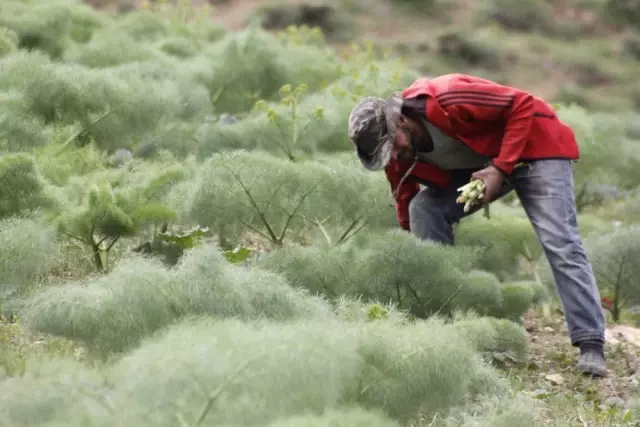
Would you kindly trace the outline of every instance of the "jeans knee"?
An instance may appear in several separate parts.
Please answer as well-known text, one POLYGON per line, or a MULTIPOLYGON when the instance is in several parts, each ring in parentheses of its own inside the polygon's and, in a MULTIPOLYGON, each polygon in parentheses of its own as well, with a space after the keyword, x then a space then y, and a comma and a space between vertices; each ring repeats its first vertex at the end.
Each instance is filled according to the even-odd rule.
POLYGON ((431 220, 435 218, 443 216, 442 210, 424 191, 414 197, 409 204, 408 210, 410 218, 413 220, 419 220, 427 218, 431 220))

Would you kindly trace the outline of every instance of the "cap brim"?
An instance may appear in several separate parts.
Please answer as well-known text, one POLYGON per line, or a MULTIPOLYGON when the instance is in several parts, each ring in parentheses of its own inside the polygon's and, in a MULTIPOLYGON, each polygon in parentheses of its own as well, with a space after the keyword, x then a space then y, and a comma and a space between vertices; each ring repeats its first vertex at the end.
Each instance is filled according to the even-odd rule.
POLYGON ((391 140, 386 136, 373 156, 365 156, 362 152, 358 151, 358 156, 363 166, 367 169, 372 171, 376 171, 382 169, 387 166, 391 158, 392 150, 392 145, 391 140))

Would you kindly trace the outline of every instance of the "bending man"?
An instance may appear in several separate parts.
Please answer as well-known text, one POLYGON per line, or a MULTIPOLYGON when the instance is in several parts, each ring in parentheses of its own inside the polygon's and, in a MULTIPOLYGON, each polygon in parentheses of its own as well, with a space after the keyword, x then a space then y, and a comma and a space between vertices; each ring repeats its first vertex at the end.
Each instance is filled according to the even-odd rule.
POLYGON ((453 225, 482 207, 477 205, 467 212, 463 212, 463 204, 456 203, 457 189, 473 178, 481 178, 485 184, 484 203, 489 203, 515 190, 543 248, 553 274, 564 309, 572 345, 581 349, 577 368, 583 373, 601 377, 607 374, 604 352, 604 321, 599 292, 577 228, 572 161, 579 159, 579 149, 573 131, 558 118, 549 104, 525 91, 476 77, 462 74, 449 74, 430 79, 421 77, 400 94, 395 94, 386 100, 370 97, 360 100, 349 116, 349 136, 364 167, 370 170, 384 169, 396 201, 396 213, 400 226, 421 238, 454 245, 453 225), (526 167, 516 168, 518 162, 526 162, 526 167))

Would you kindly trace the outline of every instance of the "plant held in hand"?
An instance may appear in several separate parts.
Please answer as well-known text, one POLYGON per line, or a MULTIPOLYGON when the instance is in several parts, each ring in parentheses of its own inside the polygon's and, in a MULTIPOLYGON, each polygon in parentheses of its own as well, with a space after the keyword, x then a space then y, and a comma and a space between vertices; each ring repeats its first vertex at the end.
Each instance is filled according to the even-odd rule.
POLYGON ((455 202, 460 203, 465 203, 464 212, 468 212, 473 204, 481 203, 481 201, 484 197, 485 185, 483 179, 473 179, 467 184, 457 189, 461 193, 455 202))

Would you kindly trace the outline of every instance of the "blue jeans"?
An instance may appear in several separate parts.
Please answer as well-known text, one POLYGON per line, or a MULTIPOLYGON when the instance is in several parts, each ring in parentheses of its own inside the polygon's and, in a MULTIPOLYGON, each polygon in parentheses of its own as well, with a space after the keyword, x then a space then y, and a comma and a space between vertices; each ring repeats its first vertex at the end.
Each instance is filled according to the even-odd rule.
MULTIPOLYGON (((578 231, 572 168, 572 161, 557 159, 548 159, 529 162, 526 166, 516 169, 505 181, 496 200, 514 189, 538 237, 550 266, 564 310, 572 345, 577 346, 582 340, 595 340, 604 341, 604 318, 600 302, 600 296, 591 266, 588 260, 578 231)), ((451 185, 446 190, 436 191, 426 188, 420 191, 409 204, 410 229, 417 237, 454 245, 453 224, 483 207, 476 207, 464 213, 462 204, 456 203, 457 189, 469 181, 472 170, 456 171, 451 185)))

